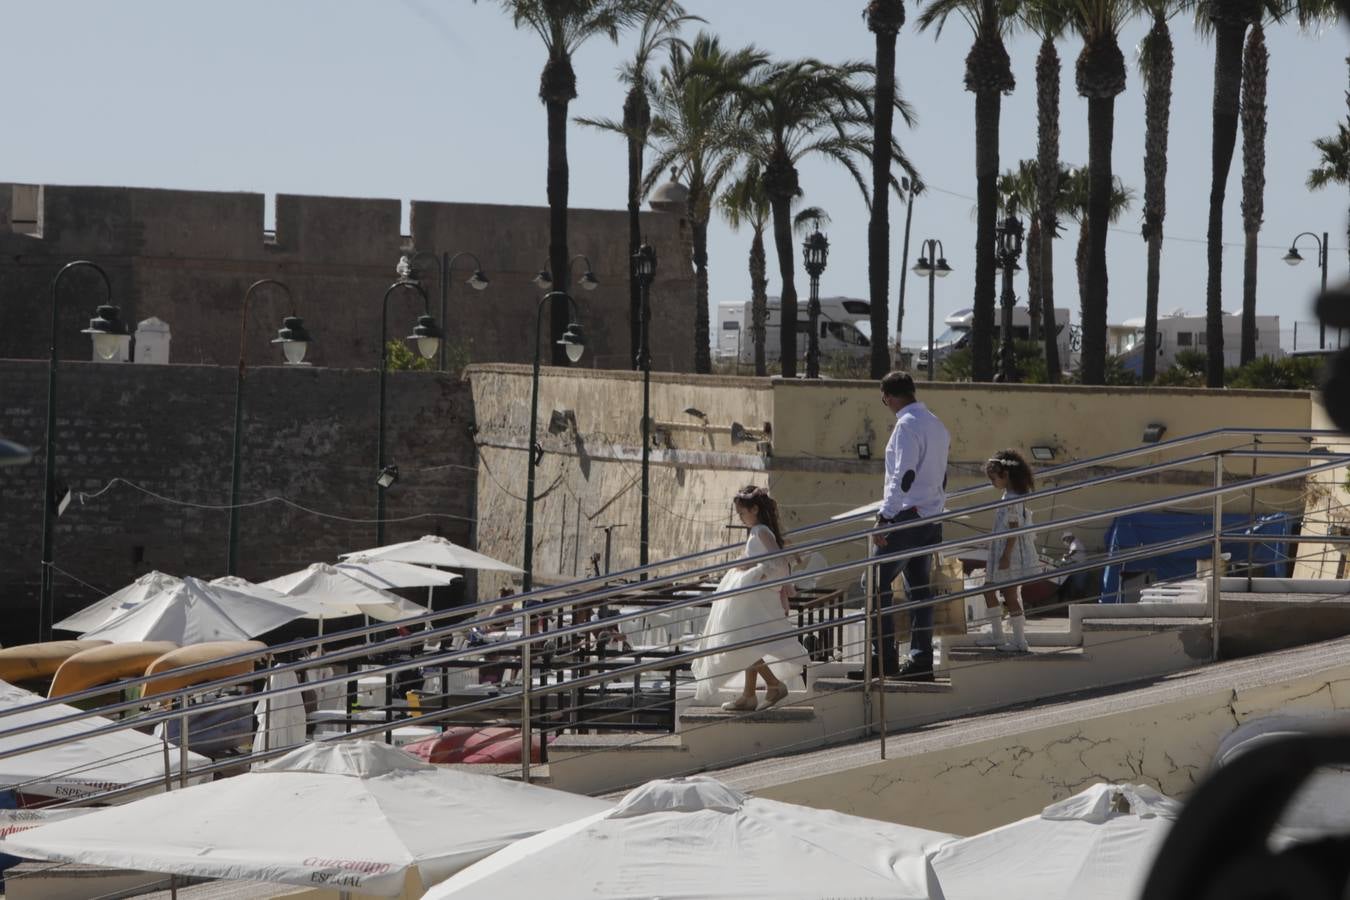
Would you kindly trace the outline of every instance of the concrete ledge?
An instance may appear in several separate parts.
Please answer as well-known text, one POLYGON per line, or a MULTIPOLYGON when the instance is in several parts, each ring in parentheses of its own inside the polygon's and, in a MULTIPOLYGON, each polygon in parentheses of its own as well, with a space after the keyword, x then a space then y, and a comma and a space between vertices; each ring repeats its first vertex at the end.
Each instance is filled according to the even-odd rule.
POLYGON ((1033 645, 1029 653, 1010 653, 991 647, 960 646, 951 648, 947 653, 947 657, 952 663, 973 661, 1042 662, 1082 662, 1090 659, 1081 648, 1038 647, 1033 645))
MULTIPOLYGON (((933 682, 918 682, 895 679, 886 679, 879 685, 874 682, 873 690, 883 689, 889 694, 924 693, 950 693, 953 689, 949 678, 939 677, 933 682)), ((865 683, 844 678, 819 678, 812 683, 816 692, 843 692, 851 690, 861 694, 865 683)))
POLYGON ((1176 631, 1200 627, 1209 627, 1211 621, 1209 617, 1178 617, 1161 618, 1140 616, 1124 618, 1093 618, 1082 621, 1082 631, 1140 631, 1153 632, 1176 631))
POLYGON ((665 751, 688 752, 679 735, 644 732, 617 732, 601 734, 563 734, 549 744, 550 755, 596 751, 606 751, 621 748, 625 751, 665 751))
POLYGON ((717 707, 691 707, 680 715, 681 723, 720 722, 733 721, 747 723, 776 723, 809 721, 815 719, 815 710, 809 706, 778 706, 763 711, 747 712, 726 712, 717 707))

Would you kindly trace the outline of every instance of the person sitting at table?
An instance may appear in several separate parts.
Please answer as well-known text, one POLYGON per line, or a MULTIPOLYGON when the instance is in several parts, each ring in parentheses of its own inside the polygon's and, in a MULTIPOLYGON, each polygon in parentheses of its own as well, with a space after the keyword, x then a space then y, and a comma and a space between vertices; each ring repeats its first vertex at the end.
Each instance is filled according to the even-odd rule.
MULTIPOLYGON (((723 597, 715 596, 697 648, 720 651, 693 660, 692 668, 697 684, 695 702, 709 702, 723 693, 738 692, 736 699, 721 704, 726 711, 749 711, 771 707, 789 696, 789 682, 800 690, 802 668, 808 659, 807 649, 790 633, 794 627, 788 616, 787 593, 783 586, 776 585, 723 597), (766 690, 764 702, 757 701, 757 679, 765 680, 766 690), (753 646, 732 647, 728 645, 754 640, 753 646)), ((726 572, 718 587, 719 594, 788 576, 791 570, 786 557, 755 563, 755 557, 778 552, 784 547, 777 505, 765 488, 751 485, 738 492, 733 499, 733 510, 750 531, 742 557, 746 562, 726 572)))

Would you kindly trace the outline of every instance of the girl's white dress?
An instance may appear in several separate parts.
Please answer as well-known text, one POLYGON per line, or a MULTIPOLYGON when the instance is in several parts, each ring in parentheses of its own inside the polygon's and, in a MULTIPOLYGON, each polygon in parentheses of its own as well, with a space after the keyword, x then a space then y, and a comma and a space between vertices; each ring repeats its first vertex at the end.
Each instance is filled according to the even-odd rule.
MULTIPOLYGON (((752 646, 715 653, 693 660, 692 667, 697 686, 695 701, 706 703, 726 695, 743 693, 744 671, 762 659, 790 690, 803 690, 801 672, 809 653, 798 640, 786 634, 797 626, 783 610, 779 587, 769 587, 714 600, 698 646, 703 650, 752 639, 760 642, 752 646)), ((791 572, 786 557, 751 565, 747 568, 728 571, 719 584, 718 593, 785 577, 791 572)), ((768 526, 757 525, 750 532, 742 558, 746 560, 779 550, 777 542, 768 526)))
MULTIPOLYGON (((1026 577, 1041 572, 1040 560, 1030 534, 1014 538, 997 538, 989 543, 986 573, 986 583, 994 583, 1026 577), (1010 555, 1008 569, 998 568, 1008 540, 1014 541, 1014 546, 1010 555)), ((1009 530, 1033 525, 1031 512, 1023 501, 1002 507, 995 511, 993 530, 995 535, 1009 530)), ((1005 491, 1003 495, 1004 500, 1027 496, 1005 491)))

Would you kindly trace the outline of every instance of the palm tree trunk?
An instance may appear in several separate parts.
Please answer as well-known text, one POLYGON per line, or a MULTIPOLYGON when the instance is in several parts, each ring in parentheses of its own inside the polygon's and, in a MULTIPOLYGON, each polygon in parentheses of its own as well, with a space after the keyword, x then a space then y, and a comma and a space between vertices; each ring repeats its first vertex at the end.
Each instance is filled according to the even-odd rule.
MULTIPOLYGON (((550 211, 550 229, 549 262, 554 291, 564 292, 568 290, 570 281, 570 259, 567 240, 569 178, 566 138, 568 103, 549 99, 546 103, 548 130, 547 194, 550 211)), ((569 366, 564 347, 557 343, 566 329, 570 311, 565 297, 557 296, 550 302, 550 333, 551 363, 555 366, 569 366)))
POLYGON ((1058 338, 1054 298, 1053 246, 1057 225, 1057 201, 1059 193, 1059 100, 1061 69, 1060 60, 1053 39, 1043 39, 1036 65, 1038 128, 1037 184, 1039 232, 1041 236, 1037 257, 1040 276, 1040 304, 1043 315, 1046 369, 1048 383, 1059 383, 1062 366, 1058 351, 1058 338))
POLYGON ((1144 167, 1145 180, 1143 236, 1147 242, 1145 331, 1141 374, 1144 383, 1152 383, 1156 376, 1161 253, 1166 206, 1166 177, 1174 55, 1173 43, 1166 17, 1157 16, 1143 44, 1143 67, 1146 84, 1145 105, 1146 130, 1144 167))
POLYGON ((1162 249, 1162 235, 1160 231, 1149 239, 1147 247, 1145 332, 1141 375, 1144 383, 1152 383, 1156 377, 1157 359, 1159 355, 1158 338, 1158 305, 1160 289, 1160 261, 1162 249))
POLYGON ((1207 385, 1213 389, 1224 385, 1224 352, 1222 302, 1222 264, 1223 212, 1227 181, 1235 148, 1238 129, 1244 41, 1246 22, 1225 19, 1216 23, 1216 39, 1212 139, 1212 173, 1207 234, 1207 285, 1206 289, 1207 341, 1207 385))
POLYGON ((868 263, 871 342, 870 372, 873 379, 883 378, 892 367, 887 336, 889 329, 888 296, 889 276, 889 198, 891 163, 891 145, 894 111, 895 83, 896 31, 884 29, 876 31, 876 87, 872 160, 872 181, 871 204, 868 232, 868 263))
POLYGON ((693 261, 695 266, 696 286, 695 319, 695 371, 699 374, 709 374, 711 370, 708 298, 709 292, 707 267, 708 257, 707 248, 708 220, 701 216, 695 216, 691 222, 693 237, 693 261))
POLYGON ((1245 48, 1241 107, 1243 142, 1242 210, 1244 225, 1244 255, 1240 361, 1243 365, 1256 359, 1256 318, 1258 251, 1257 243, 1264 216, 1266 109, 1266 91, 1269 55, 1265 45, 1263 28, 1258 22, 1250 31, 1245 48))
POLYGON ((1089 179, 1088 218, 1089 226, 1082 325, 1083 330, 1082 371, 1084 384, 1099 385, 1104 383, 1107 342, 1107 306, 1108 278, 1106 264, 1106 249, 1113 182, 1111 163, 1114 117, 1114 97, 1093 97, 1088 100, 1089 128, 1089 179))
POLYGON ((641 185, 643 162, 643 143, 631 135, 628 139, 628 179, 629 193, 628 202, 629 246, 629 294, 630 356, 634 370, 639 368, 638 361, 640 353, 641 329, 641 290, 634 261, 642 242, 640 213, 641 185))
POLYGON ((993 338, 995 311, 995 234, 998 205, 999 123, 1001 108, 1001 93, 981 90, 975 96, 976 116, 975 140, 976 144, 977 204, 976 223, 975 274, 971 344, 972 354, 972 381, 992 381, 994 373, 993 338))
POLYGON ((765 325, 767 318, 767 264, 762 227, 754 230, 749 259, 749 267, 752 289, 752 339, 754 343, 754 363, 756 376, 764 377, 767 373, 765 339, 765 325))
MULTIPOLYGON (((1078 288, 1080 307, 1080 327, 1085 327, 1082 323, 1086 322, 1087 292, 1087 266, 1090 238, 1090 224, 1085 215, 1080 225, 1079 235, 1075 255, 1075 266, 1078 288)), ((1080 349, 1080 371, 1082 367, 1082 361, 1081 356, 1084 351, 1080 349)))
POLYGON ((1027 302, 1030 323, 1029 338, 1032 342, 1038 341, 1041 335, 1042 311, 1040 246, 1042 235, 1038 219, 1034 215, 1030 221, 1026 239, 1027 302))
POLYGON ((795 378, 797 369, 797 297, 794 281, 794 264, 791 220, 788 197, 775 194, 771 199, 774 238, 781 282, 780 317, 780 333, 781 373, 784 378, 795 378))

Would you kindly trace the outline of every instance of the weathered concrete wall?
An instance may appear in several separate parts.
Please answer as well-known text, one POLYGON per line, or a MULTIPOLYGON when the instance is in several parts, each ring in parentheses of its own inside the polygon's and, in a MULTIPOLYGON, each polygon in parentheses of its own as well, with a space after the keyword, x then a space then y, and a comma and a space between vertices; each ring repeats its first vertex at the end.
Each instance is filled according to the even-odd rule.
MULTIPOLYGON (((225 571, 229 496, 235 369, 223 367, 63 363, 58 371, 57 474, 74 491, 98 496, 75 500, 56 524, 55 547, 56 581, 57 619, 151 569, 210 578, 225 571)), ((377 379, 375 371, 271 366, 248 371, 244 404, 241 499, 246 503, 278 496, 322 515, 274 502, 247 507, 240 514, 240 575, 258 581, 374 544, 377 379)), ((386 518, 420 517, 386 526, 388 543, 437 532, 463 544, 471 542, 474 486, 470 395, 463 381, 434 373, 391 373, 388 381, 387 456, 400 467, 401 480, 388 493, 386 518)), ((26 466, 0 469, 0 599, 6 614, 0 636, 5 643, 34 639, 39 572, 47 364, 0 360, 0 434, 35 449, 34 460, 26 466)))
POLYGON ((1243 722, 1268 714, 1350 710, 1350 667, 1341 666, 1275 684, 1213 693, 1026 732, 1016 735, 886 760, 843 772, 756 791, 757 796, 964 835, 974 834, 1040 812, 1044 807, 1101 781, 1150 784, 1169 796, 1185 798, 1211 764, 1222 738, 1243 722))
MULTIPOLYGON (((482 294, 464 287, 468 272, 457 266, 446 325, 449 341, 475 360, 525 362, 533 356, 524 322, 532 322, 539 291, 531 280, 547 258, 548 212, 545 208, 475 204, 411 203, 412 245, 400 233, 400 200, 277 195, 275 234, 264 234, 264 196, 259 194, 46 185, 41 189, 40 235, 15 234, 0 220, 0 358, 40 358, 46 355, 50 325, 50 281, 61 265, 76 258, 90 258, 109 271, 115 302, 130 326, 153 315, 171 324, 174 362, 230 365, 238 358, 242 298, 249 283, 265 277, 286 281, 294 293, 294 312, 305 318, 316 339, 308 358, 318 366, 375 367, 378 356, 382 297, 401 253, 417 250, 470 250, 479 255, 492 284, 482 294)), ((578 293, 588 331, 588 365, 629 367, 627 221, 624 211, 572 210, 569 219, 569 244, 590 257, 601 287, 578 293)), ((692 272, 675 261, 690 257, 681 219, 648 212, 642 229, 663 260, 653 291, 653 320, 661 339, 653 363, 662 370, 692 369, 694 305, 692 272)), ((62 281, 57 345, 63 358, 90 359, 89 339, 79 333, 103 298, 96 274, 85 272, 62 281)), ((246 325, 245 348, 252 363, 278 361, 280 353, 268 344, 290 307, 278 290, 256 292, 246 325)), ((403 338, 419 313, 414 299, 400 295, 390 301, 389 338, 403 338)), ((434 273, 426 273, 423 284, 438 308, 440 288, 434 273)), ((12 185, 0 183, 0 219, 7 217, 12 185)))

